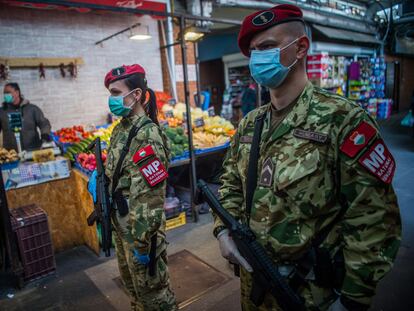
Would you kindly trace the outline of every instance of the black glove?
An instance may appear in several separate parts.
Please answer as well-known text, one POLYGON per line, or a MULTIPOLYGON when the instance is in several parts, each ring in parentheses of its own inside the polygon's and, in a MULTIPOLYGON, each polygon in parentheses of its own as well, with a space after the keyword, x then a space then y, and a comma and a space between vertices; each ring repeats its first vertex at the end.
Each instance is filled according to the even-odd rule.
POLYGON ((43 142, 50 142, 51 140, 51 138, 49 134, 41 134, 41 138, 43 142))

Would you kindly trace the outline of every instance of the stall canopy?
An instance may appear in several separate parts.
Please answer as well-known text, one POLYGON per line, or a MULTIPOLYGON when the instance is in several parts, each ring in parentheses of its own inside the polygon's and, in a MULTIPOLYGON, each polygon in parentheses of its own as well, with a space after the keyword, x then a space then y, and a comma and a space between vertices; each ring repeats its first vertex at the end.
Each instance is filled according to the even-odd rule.
POLYGON ((375 36, 358 32, 351 31, 317 25, 312 25, 313 28, 329 39, 334 40, 341 40, 353 42, 372 44, 381 44, 381 41, 375 37, 375 36))
POLYGON ((137 15, 147 14, 152 16, 155 18, 163 18, 163 16, 166 12, 166 4, 164 3, 153 1, 125 0, 75 0, 63 1, 59 0, 55 1, 46 0, 22 1, 5 0, 0 2, 13 6, 51 10, 74 10, 83 13, 90 12, 91 10, 106 11, 129 11, 136 10, 137 15))

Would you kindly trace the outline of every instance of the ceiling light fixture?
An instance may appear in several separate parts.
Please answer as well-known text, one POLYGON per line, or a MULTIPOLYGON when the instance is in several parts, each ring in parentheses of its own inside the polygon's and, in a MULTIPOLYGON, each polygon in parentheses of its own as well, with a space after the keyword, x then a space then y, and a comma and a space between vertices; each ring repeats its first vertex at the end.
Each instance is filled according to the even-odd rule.
POLYGON ((189 26, 191 27, 187 27, 184 31, 184 37, 185 41, 194 42, 196 42, 202 39, 205 35, 206 34, 210 32, 210 30, 202 27, 194 26, 189 26))
POLYGON ((147 40, 152 38, 152 37, 149 32, 149 27, 147 26, 138 25, 134 30, 134 32, 131 28, 129 39, 134 40, 147 40))

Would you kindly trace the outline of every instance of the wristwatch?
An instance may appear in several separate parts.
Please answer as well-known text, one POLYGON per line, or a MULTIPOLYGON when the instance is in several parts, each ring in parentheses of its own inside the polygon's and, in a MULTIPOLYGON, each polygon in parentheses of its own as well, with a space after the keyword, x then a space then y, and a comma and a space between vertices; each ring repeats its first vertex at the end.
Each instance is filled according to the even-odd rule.
POLYGON ((221 231, 222 231, 226 229, 228 229, 224 226, 220 226, 216 227, 213 231, 213 234, 216 239, 218 235, 221 231))

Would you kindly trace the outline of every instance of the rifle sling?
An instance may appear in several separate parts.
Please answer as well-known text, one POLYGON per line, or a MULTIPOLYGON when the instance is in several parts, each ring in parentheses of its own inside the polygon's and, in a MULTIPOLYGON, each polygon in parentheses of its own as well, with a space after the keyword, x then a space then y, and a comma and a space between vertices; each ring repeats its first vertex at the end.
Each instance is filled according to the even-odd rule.
MULTIPOLYGON (((130 146, 134 137, 138 134, 139 130, 148 124, 153 122, 147 119, 142 125, 138 127, 134 125, 129 133, 127 140, 123 148, 116 166, 112 182, 112 197, 117 203, 118 212, 119 212, 121 216, 125 216, 129 211, 129 209, 127 205, 117 192, 116 190, 122 170, 122 166, 126 156, 128 154, 130 146)), ((150 248, 150 252, 149 257, 150 257, 149 268, 149 276, 155 276, 156 268, 156 258, 157 236, 156 232, 151 238, 150 248)))
POLYGON ((246 211, 247 223, 249 224, 252 207, 253 201, 253 197, 257 184, 257 178, 258 162, 260 154, 260 142, 265 116, 265 114, 260 114, 255 120, 254 129, 254 133, 251 147, 249 156, 249 160, 247 176, 246 187, 246 211))
POLYGON ((126 144, 124 146, 121 153, 115 169, 112 181, 112 190, 111 192, 112 196, 115 194, 116 188, 118 185, 119 180, 122 170, 122 166, 125 158, 129 151, 130 146, 133 138, 137 135, 140 129, 146 125, 152 123, 152 121, 148 120, 146 120, 139 128, 134 125, 129 133, 126 144))

